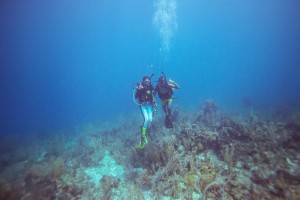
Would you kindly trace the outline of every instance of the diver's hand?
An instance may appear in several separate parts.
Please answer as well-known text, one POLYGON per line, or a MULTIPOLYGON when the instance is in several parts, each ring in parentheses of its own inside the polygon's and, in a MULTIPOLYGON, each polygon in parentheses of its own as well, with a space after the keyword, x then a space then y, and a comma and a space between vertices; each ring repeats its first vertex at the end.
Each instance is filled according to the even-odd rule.
POLYGON ((178 84, 174 81, 170 79, 169 80, 168 82, 170 83, 170 86, 176 89, 179 89, 180 88, 178 84))
POLYGON ((142 89, 143 87, 141 83, 137 83, 137 87, 135 88, 139 89, 142 89))
POLYGON ((169 82, 174 84, 175 82, 171 79, 169 77, 169 82))

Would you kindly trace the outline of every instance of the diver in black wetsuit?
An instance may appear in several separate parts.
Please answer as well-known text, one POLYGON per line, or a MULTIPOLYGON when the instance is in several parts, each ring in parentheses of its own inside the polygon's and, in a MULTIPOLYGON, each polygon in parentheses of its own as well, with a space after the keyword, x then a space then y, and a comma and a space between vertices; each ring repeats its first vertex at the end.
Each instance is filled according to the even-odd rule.
POLYGON ((155 96, 157 92, 161 101, 163 110, 166 114, 165 121, 165 126, 168 128, 173 128, 172 122, 171 119, 172 112, 171 111, 171 105, 173 97, 173 91, 174 89, 178 89, 180 88, 179 85, 172 80, 170 78, 167 82, 165 74, 163 73, 164 76, 159 77, 158 81, 158 85, 155 87, 153 95, 155 96))

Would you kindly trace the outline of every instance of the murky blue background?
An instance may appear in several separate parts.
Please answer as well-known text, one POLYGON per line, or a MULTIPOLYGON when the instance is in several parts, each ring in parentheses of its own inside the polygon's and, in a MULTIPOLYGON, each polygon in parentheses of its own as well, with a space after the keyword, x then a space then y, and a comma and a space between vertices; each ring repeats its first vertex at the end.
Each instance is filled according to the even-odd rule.
POLYGON ((114 120, 116 116, 133 112, 138 109, 132 100, 132 84, 141 80, 142 76, 155 73, 153 80, 158 79, 161 70, 180 85, 181 89, 176 92, 176 102, 181 108, 190 107, 199 108, 205 99, 212 98, 221 106, 236 109, 240 108, 242 99, 246 97, 256 105, 265 105, 289 107, 299 106, 300 70, 300 3, 296 0, 248 0, 244 1, 236 0, 215 1, 201 0, 176 0, 176 18, 172 21, 178 25, 174 28, 169 50, 162 53, 162 36, 152 19, 157 11, 156 1, 144 0, 72 0, 1 0, 0 5, 0 125, 1 133, 41 131, 70 127, 96 120, 114 120))

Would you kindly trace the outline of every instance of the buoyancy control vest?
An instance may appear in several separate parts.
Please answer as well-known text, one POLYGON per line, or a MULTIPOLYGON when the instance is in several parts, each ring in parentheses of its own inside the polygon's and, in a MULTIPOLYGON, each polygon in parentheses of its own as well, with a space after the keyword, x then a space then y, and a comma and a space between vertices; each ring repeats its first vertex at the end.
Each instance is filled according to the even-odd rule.
POLYGON ((172 88, 167 84, 163 86, 161 86, 157 85, 155 89, 158 93, 159 98, 162 99, 168 99, 172 98, 173 92, 172 88), (165 93, 164 91, 165 89, 165 93))
POLYGON ((154 86, 150 85, 147 87, 144 86, 143 88, 137 90, 136 95, 135 93, 135 97, 139 99, 139 103, 152 102, 153 100, 153 94, 152 96, 153 87, 154 86))

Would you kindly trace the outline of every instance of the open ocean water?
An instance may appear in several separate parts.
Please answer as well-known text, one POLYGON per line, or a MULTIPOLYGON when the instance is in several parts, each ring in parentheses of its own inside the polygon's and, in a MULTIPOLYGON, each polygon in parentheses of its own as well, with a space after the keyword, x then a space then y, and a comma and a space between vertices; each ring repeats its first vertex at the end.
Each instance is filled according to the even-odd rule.
POLYGON ((50 1, 46 0, 1 0, 0 6, 0 199, 209 199, 300 199, 300 92, 300 11, 300 2, 296 0, 229 0, 219 1, 197 0, 115 0, 73 0, 50 1), (165 128, 165 114, 157 95, 156 99, 158 112, 146 133, 149 143, 142 149, 137 149, 143 117, 134 95, 136 85, 143 77, 152 75, 152 85, 157 86, 159 77, 165 74, 166 78, 174 80, 181 87, 173 92, 172 113, 173 128, 165 128))

